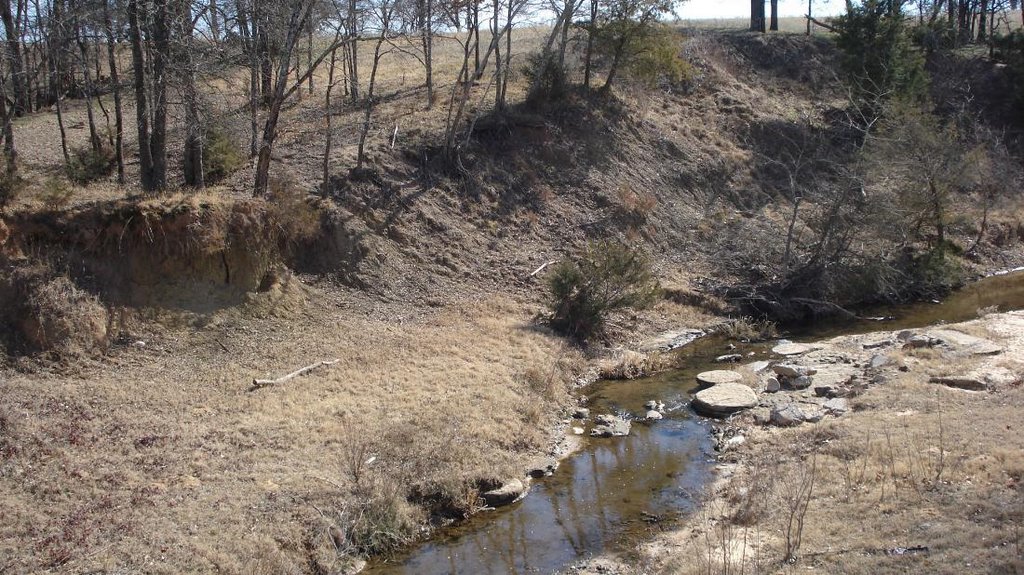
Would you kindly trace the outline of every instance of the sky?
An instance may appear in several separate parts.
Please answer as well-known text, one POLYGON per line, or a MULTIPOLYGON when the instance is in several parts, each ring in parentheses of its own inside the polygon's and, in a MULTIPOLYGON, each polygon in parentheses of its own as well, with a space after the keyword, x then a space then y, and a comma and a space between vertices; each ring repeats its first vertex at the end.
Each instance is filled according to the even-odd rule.
MULTIPOLYGON (((676 11, 681 19, 735 18, 750 17, 750 0, 686 0, 676 11)), ((845 0, 813 0, 812 8, 815 16, 837 15, 845 10, 845 0)), ((779 0, 779 17, 796 16, 803 16, 807 12, 807 0, 779 0)))

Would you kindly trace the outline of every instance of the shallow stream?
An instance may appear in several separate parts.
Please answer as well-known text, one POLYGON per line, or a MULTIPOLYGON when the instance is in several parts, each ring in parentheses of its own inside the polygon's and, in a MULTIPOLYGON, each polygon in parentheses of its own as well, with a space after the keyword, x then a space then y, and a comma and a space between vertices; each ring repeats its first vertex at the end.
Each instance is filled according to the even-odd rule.
MULTIPOLYGON (((629 437, 586 440, 582 450, 567 459, 553 476, 535 481, 527 497, 511 506, 481 514, 386 563, 375 564, 365 572, 377 575, 452 575, 552 573, 581 558, 624 547, 673 524, 673 520, 693 509, 698 493, 711 476, 714 458, 707 423, 688 409, 689 395, 698 389, 695 374, 722 366, 712 362, 717 355, 740 352, 750 361, 769 358, 770 345, 744 344, 729 352, 723 339, 707 336, 678 350, 680 368, 633 381, 599 381, 585 391, 591 414, 624 413, 643 418, 645 401, 656 399, 666 403, 665 419, 651 423, 634 422, 629 437)), ((866 310, 862 316, 888 319, 869 319, 814 323, 790 332, 788 337, 811 341, 842 335, 919 327, 935 323, 964 321, 976 317, 979 309, 995 306, 1001 311, 1024 308, 1024 271, 986 278, 965 288, 940 303, 923 303, 866 310)))

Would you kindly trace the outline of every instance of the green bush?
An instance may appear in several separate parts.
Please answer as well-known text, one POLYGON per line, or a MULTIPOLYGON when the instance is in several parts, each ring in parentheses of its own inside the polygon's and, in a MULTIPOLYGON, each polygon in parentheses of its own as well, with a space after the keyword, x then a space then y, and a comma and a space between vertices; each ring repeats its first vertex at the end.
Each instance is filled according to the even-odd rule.
POLYGON ((866 0, 836 19, 835 26, 837 30, 836 44, 842 53, 841 65, 857 103, 878 111, 883 101, 891 99, 917 100, 926 96, 928 79, 924 67, 924 58, 911 41, 911 34, 902 8, 892 0, 866 0))
POLYGON ((528 105, 535 107, 551 102, 556 102, 565 98, 568 92, 569 84, 565 68, 559 62, 555 53, 549 50, 528 54, 522 70, 523 76, 527 79, 529 88, 526 100, 528 105))
POLYGON ((68 178, 77 185, 85 185, 104 178, 110 175, 115 167, 116 157, 114 151, 103 145, 100 149, 86 148, 74 148, 71 152, 70 162, 67 168, 68 178))
POLYGON ((17 173, 12 173, 0 166, 0 208, 10 205, 17 197, 24 186, 25 182, 17 173))
POLYGON ((204 182, 210 184, 222 180, 244 165, 245 159, 241 151, 227 131, 215 127, 207 130, 203 150, 204 182))
POLYGON ((602 242, 591 245, 585 254, 576 261, 564 260, 556 266, 548 281, 550 290, 549 305, 551 312, 549 323, 558 332, 584 342, 603 333, 608 313, 619 309, 647 307, 655 301, 661 291, 652 273, 650 260, 641 252, 615 242, 602 242))

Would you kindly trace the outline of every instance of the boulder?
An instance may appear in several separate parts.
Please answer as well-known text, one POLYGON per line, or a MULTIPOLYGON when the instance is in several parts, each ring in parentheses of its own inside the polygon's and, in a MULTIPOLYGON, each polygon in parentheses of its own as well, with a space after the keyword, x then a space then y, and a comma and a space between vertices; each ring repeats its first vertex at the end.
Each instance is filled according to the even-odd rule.
POLYGON ((795 426, 801 424, 806 420, 806 416, 802 410, 794 404, 785 404, 772 409, 770 416, 770 422, 775 425, 782 427, 795 426))
POLYGON ((510 504, 524 496, 528 487, 521 479, 511 479, 503 484, 500 488, 485 492, 482 496, 486 505, 490 507, 498 507, 510 504))
POLYGON ((590 414, 590 409, 579 407, 581 408, 576 408, 573 414, 573 419, 579 419, 583 420, 589 418, 590 414))
POLYGON ((596 420, 597 424, 591 429, 590 436, 593 437, 605 437, 603 438, 625 436, 629 435, 631 428, 631 422, 620 417, 609 415, 599 415, 596 420))
POLYGON ((654 410, 650 410, 646 412, 645 417, 648 420, 658 420, 663 419, 663 415, 658 411, 654 410))
POLYGON ((729 370, 712 370, 699 373, 695 378, 700 382, 705 384, 714 385, 728 383, 735 383, 742 380, 742 375, 737 372, 729 370))
POLYGON ((768 377, 765 381, 765 391, 770 393, 774 393, 780 391, 781 387, 780 381, 774 377, 768 377))
POLYGON ((813 351, 818 348, 810 344, 794 343, 789 342, 776 345, 772 350, 773 353, 785 356, 799 355, 813 351))
POLYGON ((693 408, 699 413, 714 417, 720 417, 729 415, 738 411, 756 406, 758 402, 757 396, 751 388, 739 383, 721 383, 700 391, 695 394, 692 401, 693 408))
POLYGON ((746 367, 752 372, 756 374, 765 371, 770 365, 770 361, 756 361, 746 364, 746 367))
POLYGON ((728 354, 719 356, 715 358, 714 362, 719 363, 733 363, 741 361, 743 357, 741 354, 728 354))
POLYGON ((791 364, 778 364, 771 367, 777 375, 785 377, 791 377, 793 378, 806 375, 813 375, 817 373, 817 369, 791 364))
POLYGON ((797 390, 810 388, 814 380, 808 375, 802 375, 797 377, 784 379, 782 383, 789 389, 797 389, 797 390))
POLYGON ((834 415, 837 416, 844 414, 849 410, 848 401, 844 398, 837 398, 828 399, 822 406, 825 410, 834 415))
POLYGON ((889 357, 883 354, 876 354, 872 356, 869 362, 869 366, 874 369, 878 369, 887 365, 892 361, 889 357))

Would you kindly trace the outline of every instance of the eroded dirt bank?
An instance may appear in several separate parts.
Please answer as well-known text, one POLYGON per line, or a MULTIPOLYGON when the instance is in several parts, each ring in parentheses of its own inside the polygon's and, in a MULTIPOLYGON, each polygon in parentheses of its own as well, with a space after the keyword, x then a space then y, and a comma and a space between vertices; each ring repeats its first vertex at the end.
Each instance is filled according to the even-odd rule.
POLYGON ((1024 511, 1024 464, 1020 414, 1024 403, 1024 312, 992 313, 973 321, 912 330, 838 337, 814 343, 806 353, 795 353, 747 380, 758 393, 759 405, 721 422, 719 474, 699 512, 681 527, 658 536, 627 554, 597 558, 569 569, 574 573, 738 573, 742 572, 901 573, 1019 573, 1024 566, 1020 535, 1024 511), (811 386, 797 390, 780 375, 788 366, 811 373, 811 386), (770 378, 782 379, 781 391, 766 392, 770 378))

